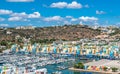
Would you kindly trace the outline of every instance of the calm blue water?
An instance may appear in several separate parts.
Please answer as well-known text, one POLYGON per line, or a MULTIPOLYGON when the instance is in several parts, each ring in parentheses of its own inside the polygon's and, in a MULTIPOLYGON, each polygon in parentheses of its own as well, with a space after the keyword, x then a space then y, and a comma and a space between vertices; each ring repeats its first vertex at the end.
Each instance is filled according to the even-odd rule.
MULTIPOLYGON (((101 74, 99 73, 87 72, 81 72, 73 71, 66 69, 64 70, 59 70, 63 73, 61 74, 101 74)), ((56 65, 49 65, 44 67, 48 69, 48 73, 51 74, 53 72, 58 71, 60 71, 56 69, 56 65)))
MULTIPOLYGON (((61 71, 62 73, 63 74, 101 74, 99 73, 87 72, 83 72, 73 71, 68 69, 60 70, 57 69, 57 66, 65 65, 66 63, 63 64, 63 63, 59 64, 49 65, 43 67, 43 68, 47 68, 48 72, 48 74, 52 74, 50 73, 57 71, 61 71)), ((3 65, 1 64, 0 64, 1 67, 3 65)), ((1 73, 1 69, 0 71, 1 73)), ((67 66, 67 65, 66 64, 66 66, 67 66)))
MULTIPOLYGON (((62 65, 67 66, 68 66, 68 65, 73 64, 72 66, 72 68, 75 63, 76 63, 80 62, 84 62, 84 63, 88 61, 86 60, 78 60, 78 58, 76 58, 76 62, 75 61, 74 64, 73 63, 73 62, 69 62, 70 63, 68 64, 68 62, 61 63, 62 64, 49 65, 48 65, 43 68, 47 68, 48 72, 48 73, 52 74, 50 73, 57 71, 61 71, 62 73, 63 74, 102 74, 100 73, 87 72, 81 72, 69 70, 70 69, 60 70, 56 69, 57 66, 64 66, 62 65)), ((98 59, 97 57, 96 61, 98 59)))

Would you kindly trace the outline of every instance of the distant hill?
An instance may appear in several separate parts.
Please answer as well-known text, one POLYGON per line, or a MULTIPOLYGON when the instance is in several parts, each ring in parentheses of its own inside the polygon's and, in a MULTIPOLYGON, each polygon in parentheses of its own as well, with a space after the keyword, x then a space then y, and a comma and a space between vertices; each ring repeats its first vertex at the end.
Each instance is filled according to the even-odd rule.
POLYGON ((114 32, 109 35, 114 38, 119 38, 120 40, 120 28, 113 28, 114 32))
POLYGON ((66 25, 62 26, 52 27, 36 28, 32 30, 33 29, 24 29, 26 30, 20 29, 16 29, 10 28, 6 30, 0 30, 0 34, 1 38, 0 36, 0 41, 4 40, 7 41, 5 40, 11 41, 15 41, 15 37, 18 36, 22 37, 31 38, 31 40, 35 41, 47 39, 49 40, 53 39, 51 40, 60 40, 58 39, 65 40, 79 40, 81 38, 92 38, 100 34, 100 31, 99 30, 95 30, 91 28, 87 27, 89 26, 75 25, 66 25), (11 32, 11 34, 6 34, 7 31, 11 32))
POLYGON ((120 28, 113 28, 113 30, 116 30, 114 32, 110 34, 111 36, 115 35, 120 34, 120 28))

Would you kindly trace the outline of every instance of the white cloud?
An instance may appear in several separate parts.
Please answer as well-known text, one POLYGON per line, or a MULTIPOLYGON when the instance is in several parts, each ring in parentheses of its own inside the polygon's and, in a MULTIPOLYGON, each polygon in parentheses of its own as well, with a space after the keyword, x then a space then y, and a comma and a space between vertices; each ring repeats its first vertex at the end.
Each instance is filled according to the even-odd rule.
POLYGON ((0 13, 1 15, 8 14, 14 13, 10 10, 0 9, 0 13))
POLYGON ((62 17, 60 16, 55 16, 51 17, 48 17, 44 18, 44 21, 57 21, 62 20, 62 17))
POLYGON ((66 16, 66 18, 74 18, 71 16, 66 16))
POLYGON ((83 7, 88 8, 89 8, 89 5, 87 4, 83 7))
POLYGON ((78 8, 82 8, 82 4, 78 3, 75 1, 74 1, 71 3, 61 2, 53 3, 49 6, 51 7, 54 8, 72 8, 74 9, 78 8))
POLYGON ((18 21, 22 20, 22 17, 12 17, 8 18, 8 21, 18 21))
POLYGON ((81 25, 83 25, 83 22, 81 21, 78 23, 81 25))
POLYGON ((120 27, 120 22, 117 22, 115 25, 120 27))
POLYGON ((50 7, 55 8, 64 8, 68 5, 67 4, 66 2, 59 2, 57 3, 52 3, 50 6, 50 7))
POLYGON ((39 12, 35 12, 33 13, 28 15, 28 18, 39 18, 41 16, 39 12))
POLYGON ((74 1, 66 6, 68 7, 66 8, 82 8, 82 4, 78 3, 75 1, 74 1))
POLYGON ((7 0, 7 2, 33 2, 35 0, 7 0))
POLYGON ((74 21, 72 22, 79 20, 75 18, 72 18, 71 21, 74 21))
POLYGON ((25 12, 20 12, 22 13, 15 13, 11 14, 11 16, 16 17, 29 18, 39 18, 41 16, 39 12, 34 12, 30 14, 26 14, 25 12))
POLYGON ((95 24, 96 26, 100 24, 98 22, 94 22, 94 26, 95 24))
POLYGON ((96 14, 105 14, 107 12, 101 11, 96 10, 96 14))
POLYGON ((63 24, 71 24, 71 22, 66 21, 65 20, 63 24))
POLYGON ((39 12, 34 12, 30 14, 26 14, 25 12, 20 12, 22 13, 12 13, 10 16, 12 17, 8 18, 8 21, 31 21, 29 20, 27 19, 34 18, 40 18, 40 16, 41 16, 39 12))
MULTIPOLYGON (((27 19, 34 18, 40 18, 40 16, 41 16, 39 12, 34 12, 30 14, 24 13, 26 12, 17 13, 10 10, 0 9, 0 15, 3 15, 8 14, 12 17, 8 18, 8 21, 31 21, 27 19)), ((5 19, 4 18, 0 18, 0 21, 4 21, 5 19)))
POLYGON ((4 21, 5 19, 0 17, 0 21, 4 21))
POLYGON ((12 17, 8 18, 8 21, 29 21, 27 22, 31 21, 27 19, 22 17, 16 16, 14 17, 12 17))
POLYGON ((95 17, 82 16, 78 18, 83 21, 97 21, 99 19, 95 17))
POLYGON ((7 24, 0 24, 0 26, 5 27, 10 26, 7 24))
POLYGON ((71 23, 72 22, 79 20, 78 18, 74 18, 73 16, 67 16, 64 18, 70 19, 71 23))
POLYGON ((18 17, 27 17, 28 15, 24 12, 20 12, 22 13, 15 13, 11 14, 11 16, 18 17))

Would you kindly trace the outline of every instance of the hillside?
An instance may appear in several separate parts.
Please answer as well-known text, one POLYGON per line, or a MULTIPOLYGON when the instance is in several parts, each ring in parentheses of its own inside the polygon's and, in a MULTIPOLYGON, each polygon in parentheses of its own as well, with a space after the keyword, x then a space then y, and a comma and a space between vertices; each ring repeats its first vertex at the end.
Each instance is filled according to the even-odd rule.
POLYGON ((116 30, 114 32, 109 35, 113 36, 119 34, 120 34, 120 28, 113 28, 113 30, 116 30))
POLYGON ((10 28, 6 30, 0 30, 0 34, 1 38, 0 36, 0 41, 4 41, 2 40, 9 41, 7 40, 12 41, 14 42, 15 41, 15 37, 19 35, 21 37, 31 38, 32 41, 44 40, 45 39, 52 40, 50 39, 55 40, 60 40, 58 39, 67 40, 79 40, 81 38, 93 38, 95 36, 100 34, 100 31, 99 30, 95 30, 86 26, 76 25, 66 25, 64 26, 50 27, 38 28, 33 29, 35 30, 30 29, 32 30, 28 29, 26 30, 18 29, 20 30, 16 29, 10 28), (10 34, 6 34, 7 31, 13 32, 10 34))
POLYGON ((120 28, 113 28, 114 32, 109 35, 114 38, 119 38, 120 40, 120 28))

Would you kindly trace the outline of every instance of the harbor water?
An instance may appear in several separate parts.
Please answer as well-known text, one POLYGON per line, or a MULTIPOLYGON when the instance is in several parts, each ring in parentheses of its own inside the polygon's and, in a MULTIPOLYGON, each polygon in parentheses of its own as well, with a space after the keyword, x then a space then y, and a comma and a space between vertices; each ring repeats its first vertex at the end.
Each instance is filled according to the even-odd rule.
MULTIPOLYGON (((55 72, 61 72, 61 74, 97 74, 99 73, 87 72, 80 72, 69 70, 69 68, 73 67, 76 63, 80 62, 85 63, 95 60, 99 60, 99 58, 94 58, 89 56, 89 57, 78 56, 70 55, 53 54, 48 54, 32 55, 25 55, 13 54, 15 55, 11 54, 13 55, 7 54, 3 54, 5 55, 1 55, 1 61, 5 62, 3 63, 4 65, 11 64, 11 66, 14 65, 18 67, 21 67, 22 66, 27 68, 28 67, 39 69, 45 68, 47 69, 47 73, 49 74, 53 74, 55 72), (14 62, 14 61, 21 62, 22 64, 14 62), (26 65, 25 62, 28 62, 26 65), (14 60, 9 60, 12 59, 14 60), (41 66, 39 65, 42 64, 41 66), (10 59, 8 58, 10 57, 10 59)), ((0 64, 1 66, 3 65, 1 64, 0 64)))

